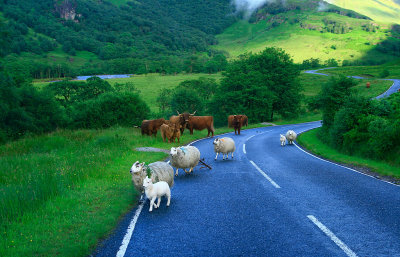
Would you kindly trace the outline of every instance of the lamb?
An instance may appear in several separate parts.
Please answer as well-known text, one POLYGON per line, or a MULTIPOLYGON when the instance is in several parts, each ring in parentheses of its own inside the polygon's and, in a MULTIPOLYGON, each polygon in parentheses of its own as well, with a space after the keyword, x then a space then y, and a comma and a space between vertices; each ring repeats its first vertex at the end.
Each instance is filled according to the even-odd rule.
POLYGON ((145 188, 145 192, 146 196, 150 201, 150 206, 149 211, 150 213, 153 209, 153 204, 155 208, 159 208, 162 196, 166 196, 168 200, 167 201, 167 207, 169 207, 170 203, 171 193, 170 188, 167 182, 163 181, 158 182, 154 184, 152 183, 153 178, 144 177, 143 186, 145 188), (157 198, 158 198, 158 200, 157 204, 154 203, 157 198))
POLYGON ((292 130, 288 130, 290 131, 287 131, 286 135, 286 139, 287 139, 289 144, 293 144, 293 143, 296 139, 297 138, 297 134, 292 130))
POLYGON ((200 159, 200 152, 196 147, 192 146, 186 146, 182 147, 172 147, 170 152, 171 158, 171 165, 176 168, 176 171, 175 176, 178 176, 178 169, 180 168, 184 169, 184 170, 187 174, 192 172, 194 167, 197 166, 198 163, 200 159), (186 171, 187 168, 190 168, 190 170, 186 171))
POLYGON ((172 167, 168 163, 164 162, 156 162, 152 163, 145 167, 145 162, 141 163, 137 161, 131 166, 130 172, 132 176, 132 180, 135 188, 139 193, 143 194, 144 190, 143 186, 143 182, 147 174, 147 167, 150 168, 152 178, 154 182, 164 181, 168 183, 168 185, 172 188, 174 184, 174 171, 172 167))
POLYGON ((231 157, 233 158, 233 153, 235 150, 235 143, 233 139, 228 137, 226 137, 219 139, 220 138, 216 138, 213 143, 214 145, 214 150, 216 153, 215 161, 216 160, 220 152, 221 153, 223 154, 223 160, 225 160, 225 158, 224 154, 226 154, 226 158, 228 159, 228 154, 231 153, 231 157))
POLYGON ((280 138, 281 146, 285 146, 286 142, 286 137, 284 135, 280 134, 280 138))

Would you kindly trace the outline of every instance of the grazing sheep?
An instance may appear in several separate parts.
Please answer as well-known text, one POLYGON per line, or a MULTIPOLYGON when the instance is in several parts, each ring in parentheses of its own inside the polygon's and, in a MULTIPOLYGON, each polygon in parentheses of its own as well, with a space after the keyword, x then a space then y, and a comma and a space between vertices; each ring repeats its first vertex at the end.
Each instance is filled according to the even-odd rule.
POLYGON ((228 154, 231 153, 231 157, 233 158, 233 153, 235 150, 235 143, 233 139, 228 137, 226 137, 219 139, 220 138, 216 138, 213 143, 214 145, 214 150, 216 153, 215 161, 216 159, 217 161, 218 154, 221 153, 223 154, 223 161, 225 158, 224 154, 226 154, 226 158, 228 159, 228 154))
POLYGON ((168 183, 171 188, 173 187, 174 183, 174 171, 172 167, 168 163, 164 162, 156 162, 152 163, 145 167, 145 163, 139 163, 137 160, 132 166, 130 170, 132 176, 132 180, 135 188, 139 193, 144 193, 143 183, 144 179, 147 175, 147 167, 149 167, 151 171, 151 175, 154 182, 164 181, 168 183))
POLYGON ((287 131, 286 135, 286 139, 287 139, 289 144, 293 144, 293 143, 296 139, 297 138, 297 134, 292 130, 288 130, 290 131, 287 131))
POLYGON ((183 147, 172 147, 170 152, 171 158, 171 165, 176 168, 176 171, 175 176, 179 175, 178 174, 178 169, 180 168, 184 169, 185 172, 188 173, 192 172, 194 167, 197 166, 198 163, 200 159, 200 152, 196 147, 192 146, 185 146, 183 147), (187 168, 190 168, 190 170, 186 171, 187 168))
POLYGON ((145 192, 146 196, 150 201, 150 206, 149 211, 150 213, 153 209, 153 204, 155 208, 159 208, 162 196, 166 196, 168 200, 167 201, 167 208, 170 204, 171 192, 168 183, 164 181, 156 182, 158 183, 153 184, 152 180, 153 178, 144 177, 143 186, 145 188, 145 192), (158 198, 158 203, 156 204, 154 203, 157 198, 158 198))
POLYGON ((284 135, 280 134, 280 138, 281 146, 285 146, 286 142, 286 137, 284 135))

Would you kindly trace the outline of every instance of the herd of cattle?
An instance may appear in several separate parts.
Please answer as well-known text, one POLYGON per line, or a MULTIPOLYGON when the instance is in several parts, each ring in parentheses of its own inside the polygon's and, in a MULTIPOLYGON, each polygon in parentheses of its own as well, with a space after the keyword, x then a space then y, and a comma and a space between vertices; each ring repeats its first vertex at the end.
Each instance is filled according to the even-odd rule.
MULTIPOLYGON (((177 115, 172 115, 168 121, 163 118, 151 120, 143 120, 141 126, 141 131, 142 135, 156 136, 159 129, 164 143, 167 139, 169 143, 174 142, 176 138, 180 143, 180 137, 183 133, 185 129, 189 129, 191 135, 193 134, 193 130, 202 130, 207 129, 208 133, 207 136, 214 135, 214 123, 213 116, 195 116, 196 111, 192 114, 186 112, 181 114, 177 110, 177 115)), ((240 131, 242 126, 248 126, 248 117, 245 115, 228 115, 228 128, 234 128, 236 134, 240 135, 240 131)))

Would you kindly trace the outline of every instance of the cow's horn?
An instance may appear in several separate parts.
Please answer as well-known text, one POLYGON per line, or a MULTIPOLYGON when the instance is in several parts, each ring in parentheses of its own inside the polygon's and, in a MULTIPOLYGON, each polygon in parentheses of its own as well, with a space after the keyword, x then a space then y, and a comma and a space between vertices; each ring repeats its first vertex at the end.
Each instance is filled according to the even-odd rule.
POLYGON ((180 115, 180 114, 177 110, 178 115, 180 115))
POLYGON ((192 116, 194 116, 197 111, 197 109, 193 114, 189 114, 192 116))

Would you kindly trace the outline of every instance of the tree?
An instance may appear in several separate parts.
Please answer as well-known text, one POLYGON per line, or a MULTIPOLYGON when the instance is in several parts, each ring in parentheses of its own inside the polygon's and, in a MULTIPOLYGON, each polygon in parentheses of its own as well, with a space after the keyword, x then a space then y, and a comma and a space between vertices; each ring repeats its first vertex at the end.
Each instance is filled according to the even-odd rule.
POLYGON ((273 120, 274 113, 278 113, 283 116, 293 116, 297 115, 300 105, 301 97, 300 92, 301 88, 296 79, 299 74, 299 70, 294 64, 290 56, 281 49, 273 48, 267 48, 259 54, 245 54, 228 66, 220 85, 217 90, 210 106, 213 110, 213 114, 217 115, 221 118, 233 113, 245 113, 251 120, 258 121, 273 120))

